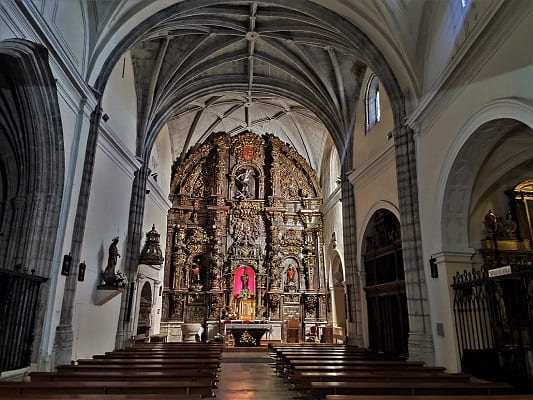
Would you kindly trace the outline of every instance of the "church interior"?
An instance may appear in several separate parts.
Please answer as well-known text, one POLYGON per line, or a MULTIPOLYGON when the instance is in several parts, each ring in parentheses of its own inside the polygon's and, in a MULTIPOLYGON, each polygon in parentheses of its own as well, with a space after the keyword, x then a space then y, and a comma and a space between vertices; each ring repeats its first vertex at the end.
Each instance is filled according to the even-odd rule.
POLYGON ((152 0, 1 0, 0 15, 0 398, 64 399, 263 399, 395 400, 530 399, 533 392, 533 2, 529 0, 152 0))

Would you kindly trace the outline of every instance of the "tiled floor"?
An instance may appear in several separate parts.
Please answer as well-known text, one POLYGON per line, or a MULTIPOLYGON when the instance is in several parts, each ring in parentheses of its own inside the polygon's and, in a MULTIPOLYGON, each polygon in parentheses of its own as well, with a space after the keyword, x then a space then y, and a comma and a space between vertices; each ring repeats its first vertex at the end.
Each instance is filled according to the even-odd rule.
POLYGON ((284 383, 281 378, 276 376, 273 368, 267 364, 273 361, 264 353, 224 353, 222 358, 221 369, 216 396, 216 400, 289 400, 293 398, 295 393, 289 390, 288 385, 284 383))

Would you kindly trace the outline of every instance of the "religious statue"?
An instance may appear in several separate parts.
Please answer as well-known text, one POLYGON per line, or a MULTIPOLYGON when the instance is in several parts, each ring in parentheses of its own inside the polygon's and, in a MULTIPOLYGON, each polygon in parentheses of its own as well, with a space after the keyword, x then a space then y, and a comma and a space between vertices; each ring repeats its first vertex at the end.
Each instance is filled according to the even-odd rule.
POLYGON ((198 282, 199 280, 200 268, 196 261, 193 261, 191 268, 192 276, 192 281, 194 282, 198 282))
POLYGON ((255 197, 255 185, 254 172, 253 168, 249 167, 242 172, 235 176, 240 185, 240 188, 236 195, 238 199, 250 199, 255 197))
POLYGON ((128 282, 127 276, 121 271, 115 273, 115 268, 117 263, 120 256, 118 248, 119 237, 115 237, 109 247, 108 256, 108 263, 103 273, 103 278, 105 285, 114 286, 120 288, 124 288, 127 286, 128 282))
POLYGON ((109 247, 108 256, 108 262, 106 267, 103 273, 103 277, 105 284, 112 285, 115 283, 115 268, 117 263, 120 256, 118 248, 119 237, 115 237, 109 247))
POLYGON ((249 276, 247 272, 247 268, 245 266, 244 271, 240 278, 242 283, 242 289, 248 289, 249 276))
POLYGON ((241 289, 237 296, 240 299, 248 299, 251 297, 252 293, 250 292, 248 284, 249 284, 249 276, 247 272, 247 267, 244 267, 242 275, 240 276, 241 284, 242 284, 241 289))
POLYGON ((287 274, 287 281, 290 282, 294 282, 295 274, 296 274, 296 270, 294 266, 292 266, 288 269, 287 274))
POLYGON ((509 210, 508 210, 505 221, 503 223, 503 233, 504 239, 512 240, 516 240, 517 236, 516 232, 517 230, 517 223, 513 220, 511 211, 509 210))
POLYGON ((203 289, 203 285, 201 282, 200 272, 201 272, 200 264, 200 260, 196 257, 195 257, 192 262, 190 270, 191 271, 190 278, 190 289, 194 291, 200 291, 203 289))

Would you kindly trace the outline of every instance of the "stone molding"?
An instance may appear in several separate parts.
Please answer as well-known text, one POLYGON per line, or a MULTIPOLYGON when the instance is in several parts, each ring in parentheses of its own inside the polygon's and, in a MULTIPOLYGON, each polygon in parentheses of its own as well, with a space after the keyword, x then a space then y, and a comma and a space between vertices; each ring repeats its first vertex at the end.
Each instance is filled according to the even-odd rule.
POLYGON ((168 198, 168 193, 165 193, 163 188, 161 187, 159 183, 154 181, 154 180, 149 178, 147 183, 147 187, 150 191, 149 198, 151 198, 159 209, 166 214, 172 206, 172 202, 168 198))
POLYGON ((354 187, 356 191, 372 182, 375 178, 377 176, 381 174, 386 167, 395 166, 394 156, 395 158, 395 149, 393 140, 389 140, 386 145, 377 152, 368 160, 359 167, 349 172, 348 179, 354 187))
POLYGON ((134 173, 141 168, 142 164, 121 140, 115 132, 105 123, 101 123, 100 126, 97 145, 104 152, 130 179, 134 180, 134 173))
POLYGON ((323 205, 320 211, 324 214, 322 215, 327 216, 337 204, 341 199, 341 185, 337 185, 336 189, 332 192, 323 205))

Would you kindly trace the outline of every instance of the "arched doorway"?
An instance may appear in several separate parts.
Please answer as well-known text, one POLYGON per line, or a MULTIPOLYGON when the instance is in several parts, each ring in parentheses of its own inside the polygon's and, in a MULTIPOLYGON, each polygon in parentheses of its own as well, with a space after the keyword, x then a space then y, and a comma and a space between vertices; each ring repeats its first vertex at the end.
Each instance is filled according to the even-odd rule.
MULTIPOLYGON (((58 228, 64 181, 64 159, 63 136, 55 81, 48 62, 48 53, 44 47, 26 40, 14 39, 0 42, 0 257, 0 359, 0 372, 22 368, 39 359, 37 352, 47 316, 50 287, 54 287, 57 275, 52 273, 52 266, 60 264, 57 259, 54 264, 54 249, 58 228)), ((70 259, 66 255, 64 265, 69 267, 70 259)))
POLYGON ((369 347, 373 350, 407 356, 408 352, 407 340, 409 330, 401 238, 399 221, 392 212, 383 209, 377 211, 372 217, 366 229, 363 254, 366 283, 365 289, 367 300, 369 339, 369 347))
POLYGON ((143 335, 148 336, 150 332, 151 324, 152 298, 152 291, 151 286, 149 282, 145 282, 142 288, 140 297, 137 327, 137 335, 143 335))
POLYGON ((336 255, 332 263, 332 272, 331 270, 333 291, 332 295, 332 303, 334 315, 333 318, 334 323, 339 327, 346 328, 346 291, 344 277, 344 269, 340 257, 336 255))
POLYGON ((532 387, 530 350, 533 342, 533 316, 529 305, 533 304, 533 277, 530 271, 531 262, 533 185, 531 178, 533 167, 533 131, 531 126, 514 118, 522 108, 514 100, 500 102, 508 107, 498 113, 510 118, 491 119, 491 113, 480 112, 461 134, 462 143, 455 151, 443 189, 441 223, 443 255, 442 262, 453 290, 450 300, 450 313, 453 317, 451 327, 458 351, 457 356, 462 371, 484 379, 506 381, 528 391, 532 387), (447 262, 447 254, 473 248, 473 268, 470 255, 464 262, 447 262))

